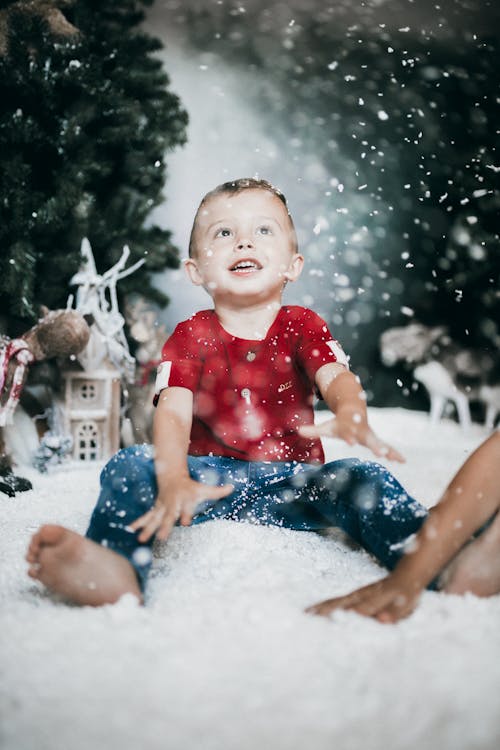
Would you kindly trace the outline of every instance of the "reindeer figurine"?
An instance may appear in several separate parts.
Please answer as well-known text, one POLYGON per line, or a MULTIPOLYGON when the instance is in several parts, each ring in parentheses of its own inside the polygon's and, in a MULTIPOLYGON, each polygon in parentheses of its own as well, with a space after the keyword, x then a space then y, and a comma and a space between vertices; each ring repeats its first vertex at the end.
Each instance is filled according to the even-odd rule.
MULTIPOLYGON (((102 275, 97 273, 95 261, 90 243, 87 238, 83 238, 81 245, 81 252, 83 259, 82 268, 70 279, 70 285, 78 285, 75 308, 82 314, 92 316, 93 321, 91 341, 85 351, 78 358, 80 363, 85 370, 95 367, 107 356, 122 375, 125 382, 133 382, 135 371, 135 359, 131 356, 124 330, 125 320, 119 310, 116 287, 118 281, 133 273, 146 262, 142 259, 125 269, 130 252, 129 246, 125 245, 120 259, 102 275)), ((67 306, 72 306, 74 298, 70 297, 67 306)))
POLYGON ((455 406, 459 421, 463 429, 468 429, 471 424, 469 401, 480 400, 486 403, 486 423, 492 426, 496 415, 500 409, 500 403, 498 397, 498 388, 488 388, 485 383, 495 364, 491 356, 479 350, 463 349, 453 342, 444 326, 428 327, 419 323, 413 323, 407 326, 392 328, 384 332, 380 338, 380 344, 382 361, 389 366, 401 360, 415 367, 413 374, 415 379, 424 385, 430 396, 430 419, 433 424, 442 417, 447 402, 451 401, 455 406))

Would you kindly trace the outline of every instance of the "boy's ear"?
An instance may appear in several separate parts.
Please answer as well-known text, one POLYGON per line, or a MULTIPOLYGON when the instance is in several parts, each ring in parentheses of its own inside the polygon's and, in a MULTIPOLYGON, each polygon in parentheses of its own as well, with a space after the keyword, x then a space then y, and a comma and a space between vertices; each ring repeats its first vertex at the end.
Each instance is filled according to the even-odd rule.
POLYGON ((295 253, 292 258, 290 262, 289 266, 287 270, 284 274, 285 280, 292 282, 296 281, 299 277, 302 271, 304 263, 304 257, 298 253, 295 253))
POLYGON ((202 285, 203 281, 198 269, 196 261, 192 258, 188 258, 185 262, 185 266, 186 272, 191 282, 195 285, 202 285))

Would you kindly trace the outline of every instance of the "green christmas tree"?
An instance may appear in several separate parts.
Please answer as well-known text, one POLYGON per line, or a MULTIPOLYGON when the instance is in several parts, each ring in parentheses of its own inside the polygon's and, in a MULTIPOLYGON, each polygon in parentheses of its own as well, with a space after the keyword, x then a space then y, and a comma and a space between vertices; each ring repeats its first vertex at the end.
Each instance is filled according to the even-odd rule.
POLYGON ((7 3, 0 13, 0 150, 3 159, 0 181, 0 313, 13 327, 33 321, 41 303, 53 308, 65 305, 69 290, 68 281, 80 265, 80 244, 83 236, 89 237, 99 273, 109 268, 120 257, 124 244, 131 246, 130 264, 144 257, 145 265, 120 284, 122 295, 136 290, 162 305, 169 300, 151 284, 151 272, 178 266, 178 252, 171 242, 170 232, 147 222, 152 209, 164 200, 162 192, 166 176, 165 153, 185 142, 186 115, 177 96, 169 90, 169 79, 154 53, 161 49, 161 42, 140 30, 144 6, 151 4, 148 0, 70 0, 51 2, 30 0, 7 3))

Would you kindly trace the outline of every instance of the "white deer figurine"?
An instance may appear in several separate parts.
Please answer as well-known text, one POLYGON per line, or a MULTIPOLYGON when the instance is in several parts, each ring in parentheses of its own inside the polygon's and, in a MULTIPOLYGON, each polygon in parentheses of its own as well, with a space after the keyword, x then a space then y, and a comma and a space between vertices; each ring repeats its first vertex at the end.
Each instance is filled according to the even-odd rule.
MULTIPOLYGON (((130 352, 123 328, 125 320, 119 311, 116 288, 117 282, 136 271, 144 262, 143 258, 128 268, 124 268, 131 252, 126 244, 118 262, 102 275, 97 273, 95 262, 90 243, 87 238, 83 238, 81 246, 83 265, 72 278, 70 284, 79 286, 76 295, 76 309, 83 314, 92 314, 94 321, 89 344, 86 349, 78 358, 84 369, 96 368, 107 354, 126 380, 133 383, 135 372, 135 361, 130 352)), ((68 308, 72 305, 73 297, 69 297, 68 308)))
POLYGON ((471 425, 471 420, 468 397, 457 388, 448 372, 441 363, 434 360, 416 367, 413 373, 414 378, 423 384, 429 393, 430 401, 430 420, 432 424, 437 423, 442 416, 447 402, 452 401, 455 405, 460 423, 463 429, 468 429, 471 425))
POLYGON ((412 323, 407 326, 388 329, 380 336, 381 360, 390 367, 400 360, 415 368, 413 372, 415 379, 424 385, 429 394, 431 404, 430 413, 431 422, 435 423, 442 417, 446 403, 450 401, 455 405, 460 424, 465 430, 471 426, 471 418, 469 404, 470 400, 480 400, 486 405, 485 425, 491 429, 500 410, 500 387, 496 385, 490 386, 485 383, 494 366, 494 360, 491 355, 478 349, 464 349, 451 340, 444 326, 428 327, 419 323, 412 323), (474 387, 465 387, 460 384, 460 375, 468 377, 474 387))

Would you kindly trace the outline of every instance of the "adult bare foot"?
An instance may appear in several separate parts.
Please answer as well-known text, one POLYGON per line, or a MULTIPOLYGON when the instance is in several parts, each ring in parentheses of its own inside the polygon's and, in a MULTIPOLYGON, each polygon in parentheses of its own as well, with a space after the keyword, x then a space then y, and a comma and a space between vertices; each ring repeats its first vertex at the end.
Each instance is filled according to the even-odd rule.
POLYGON ((33 536, 27 552, 26 558, 30 565, 27 575, 40 581, 52 591, 77 604, 95 606, 116 602, 124 593, 131 593, 142 601, 141 594, 133 567, 124 557, 82 536, 63 527, 54 525, 45 525, 33 536))
POLYGON ((441 590, 448 593, 461 594, 469 592, 482 597, 492 596, 500 592, 500 513, 497 513, 495 519, 485 531, 476 539, 468 544, 450 563, 442 574, 441 590))

